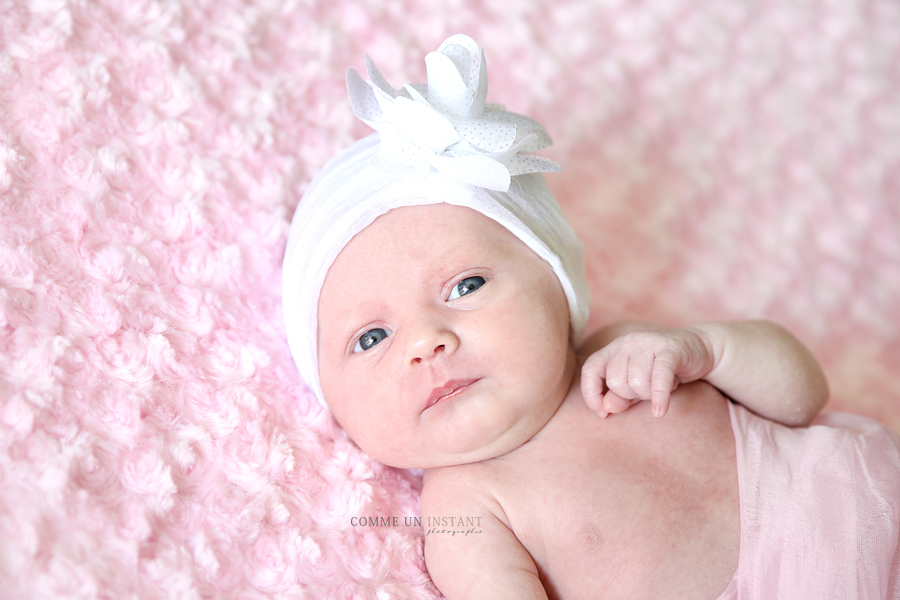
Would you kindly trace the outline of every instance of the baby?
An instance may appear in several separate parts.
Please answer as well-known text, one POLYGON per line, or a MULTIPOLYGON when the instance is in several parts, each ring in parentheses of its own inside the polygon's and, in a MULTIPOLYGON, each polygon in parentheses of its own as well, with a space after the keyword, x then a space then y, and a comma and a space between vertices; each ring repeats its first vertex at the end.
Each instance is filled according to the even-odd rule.
POLYGON ((539 173, 558 169, 553 162, 528 154, 551 143, 540 124, 485 102, 487 83, 482 52, 470 38, 455 35, 426 57, 428 84, 392 89, 367 58, 370 83, 351 70, 347 82, 355 113, 381 132, 352 145, 315 177, 294 215, 284 268, 284 312, 290 347, 303 377, 348 434, 370 456, 393 467, 425 469, 421 504, 423 523, 442 523, 426 535, 425 560, 435 584, 447 598, 792 598, 900 598, 900 441, 873 420, 851 415, 816 416, 828 398, 827 383, 813 356, 785 330, 766 322, 709 323, 671 331, 631 322, 611 326, 583 339, 588 307, 580 245, 539 173), (476 527, 445 527, 451 516, 476 527))

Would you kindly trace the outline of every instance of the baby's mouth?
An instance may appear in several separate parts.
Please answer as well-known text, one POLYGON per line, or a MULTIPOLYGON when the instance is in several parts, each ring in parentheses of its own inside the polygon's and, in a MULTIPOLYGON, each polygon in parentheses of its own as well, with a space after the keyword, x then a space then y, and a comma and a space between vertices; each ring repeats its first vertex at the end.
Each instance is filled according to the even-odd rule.
POLYGON ((426 410, 436 404, 455 397, 463 393, 473 386, 479 379, 460 379, 449 381, 445 384, 433 390, 425 407, 426 410))

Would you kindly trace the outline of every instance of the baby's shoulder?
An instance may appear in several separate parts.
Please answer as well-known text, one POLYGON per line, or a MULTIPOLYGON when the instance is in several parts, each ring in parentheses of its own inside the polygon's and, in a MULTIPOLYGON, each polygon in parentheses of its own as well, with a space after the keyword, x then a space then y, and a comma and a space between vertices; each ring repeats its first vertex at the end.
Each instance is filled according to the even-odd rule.
POLYGON ((424 474, 423 485, 420 503, 423 517, 431 517, 441 515, 498 515, 503 513, 491 489, 492 473, 491 467, 484 463, 471 463, 467 464, 427 469, 424 474))

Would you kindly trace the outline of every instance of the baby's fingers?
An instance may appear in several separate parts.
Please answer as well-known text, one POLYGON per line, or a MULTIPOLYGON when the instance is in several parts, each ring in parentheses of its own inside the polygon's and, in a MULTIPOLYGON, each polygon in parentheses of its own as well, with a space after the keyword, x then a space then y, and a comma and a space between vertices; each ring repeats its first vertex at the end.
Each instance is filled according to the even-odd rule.
POLYGON ((605 391, 604 384, 605 375, 609 354, 603 350, 601 350, 589 356, 582 367, 581 384, 582 395, 587 405, 601 417, 605 418, 608 414, 603 405, 603 400, 605 391))
POLYGON ((653 371, 656 360, 654 354, 644 349, 640 349, 632 352, 628 358, 627 371, 627 386, 623 387, 622 391, 626 393, 619 392, 623 397, 644 400, 652 400, 652 389, 653 371))
POLYGON ((671 393, 678 385, 674 368, 671 363, 664 357, 658 357, 654 364, 651 379, 651 404, 653 415, 659 417, 663 416, 667 413, 670 402, 671 393))
POLYGON ((610 391, 604 395, 603 402, 603 407, 608 414, 615 414, 623 412, 641 400, 637 399, 629 399, 623 398, 614 392, 610 391))
MULTIPOLYGON (((612 354, 607 362, 605 376, 606 387, 624 400, 640 399, 639 395, 632 386, 632 381, 638 382, 642 379, 635 371, 640 360, 629 351, 620 351, 612 354)), ((643 377, 646 380, 649 376, 649 365, 648 370, 643 377)))

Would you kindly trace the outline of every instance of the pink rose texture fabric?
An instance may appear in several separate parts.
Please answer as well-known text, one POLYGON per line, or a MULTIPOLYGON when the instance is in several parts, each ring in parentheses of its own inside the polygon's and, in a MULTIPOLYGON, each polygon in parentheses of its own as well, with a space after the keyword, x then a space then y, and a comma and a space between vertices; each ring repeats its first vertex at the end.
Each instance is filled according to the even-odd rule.
POLYGON ((438 598, 422 561, 423 529, 415 523, 420 482, 415 475, 379 466, 354 448, 306 389, 293 366, 281 324, 280 268, 290 216, 311 177, 334 153, 371 131, 351 114, 344 73, 371 55, 389 81, 424 81, 424 55, 452 33, 467 33, 484 46, 491 85, 488 99, 540 120, 556 141, 543 153, 565 168, 547 179, 585 245, 593 302, 592 325, 633 317, 673 325, 705 319, 768 317, 785 325, 813 348, 831 379, 834 409, 859 412, 900 431, 900 7, 896 0, 595 0, 352 2, 348 0, 95 0, 0 0, 0 594, 5 598, 438 598))

